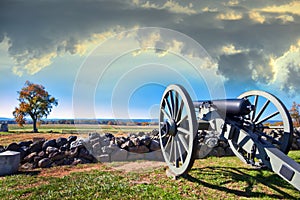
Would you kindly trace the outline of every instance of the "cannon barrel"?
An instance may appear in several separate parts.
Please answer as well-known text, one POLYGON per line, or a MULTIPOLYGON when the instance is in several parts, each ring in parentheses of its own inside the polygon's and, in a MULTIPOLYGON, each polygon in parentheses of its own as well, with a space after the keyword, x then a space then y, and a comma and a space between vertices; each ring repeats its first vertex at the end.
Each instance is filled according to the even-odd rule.
POLYGON ((249 114, 253 109, 253 105, 250 103, 248 99, 221 99, 221 100, 201 101, 194 101, 193 103, 195 108, 198 108, 207 105, 213 106, 214 107, 219 111, 223 113, 226 113, 226 115, 234 115, 241 116, 249 114))

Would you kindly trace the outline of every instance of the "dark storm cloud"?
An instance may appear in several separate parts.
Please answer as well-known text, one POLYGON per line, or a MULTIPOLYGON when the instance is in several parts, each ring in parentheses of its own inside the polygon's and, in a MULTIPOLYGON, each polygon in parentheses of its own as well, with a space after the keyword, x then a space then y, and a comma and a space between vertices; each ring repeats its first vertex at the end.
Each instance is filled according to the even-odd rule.
POLYGON ((143 24, 147 24, 148 20, 160 21, 162 24, 164 20, 171 21, 172 14, 155 10, 149 10, 143 11, 138 9, 134 9, 134 6, 123 1, 91 1, 85 2, 84 1, 73 1, 1 1, 0 12, 0 41, 3 41, 5 35, 9 40, 10 47, 8 51, 10 55, 14 60, 19 70, 23 71, 22 67, 31 64, 32 59, 43 60, 36 64, 39 68, 47 65, 51 59, 61 54, 68 53, 73 54, 77 53, 76 45, 82 42, 90 39, 93 34, 100 34, 106 31, 118 31, 132 28, 136 25, 143 24))
MULTIPOLYGON (((64 53, 77 54, 76 44, 89 40, 93 34, 100 34, 106 31, 116 31, 130 29, 136 26, 142 27, 153 26, 173 29, 181 32, 191 37, 202 45, 218 64, 218 71, 230 81, 238 81, 250 84, 261 83, 266 84, 275 78, 272 67, 269 63, 270 56, 280 57, 295 43, 300 39, 300 22, 299 15, 292 13, 267 12, 259 9, 266 7, 286 4, 290 1, 216 1, 177 1, 162 1, 158 4, 154 1, 85 1, 34 1, 0 1, 0 42, 7 36, 10 45, 9 54, 16 62, 20 70, 34 58, 40 59, 46 56, 46 61, 64 53), (243 51, 229 54, 222 51, 222 47, 232 44, 236 49, 240 49, 243 51), (254 11, 262 21, 250 17, 254 11), (242 75, 242 79, 236 78, 238 73, 242 75), (265 71, 261 75, 262 65, 265 71), (290 20, 285 22, 285 17, 290 20), (58 55, 49 54, 52 52, 58 55)), ((182 46, 181 53, 191 55, 194 48, 186 44, 182 46)), ((293 73, 300 73, 297 69, 293 73)), ((292 82, 294 87, 299 87, 292 82)), ((286 84, 287 88, 292 86, 286 84)))

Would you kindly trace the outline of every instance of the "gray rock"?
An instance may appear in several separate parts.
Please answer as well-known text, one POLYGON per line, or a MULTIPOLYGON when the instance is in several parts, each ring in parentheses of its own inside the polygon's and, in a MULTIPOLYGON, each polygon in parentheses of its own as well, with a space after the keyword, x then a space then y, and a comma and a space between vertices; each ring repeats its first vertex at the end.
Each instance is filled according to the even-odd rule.
POLYGON ((95 159, 89 152, 87 149, 83 148, 82 148, 79 150, 78 157, 81 158, 85 159, 91 162, 93 162, 95 159))
POLYGON ((28 149, 28 147, 24 147, 24 146, 20 148, 19 147, 18 151, 20 154, 20 160, 21 160, 29 154, 28 149))
POLYGON ((118 138, 120 137, 116 138, 116 142, 119 147, 122 147, 120 146, 128 140, 124 137, 122 137, 118 138))
POLYGON ((209 154, 210 156, 214 156, 219 157, 225 156, 226 152, 225 152, 224 148, 220 147, 214 147, 210 153, 209 154))
POLYGON ((30 141, 22 141, 17 144, 21 147, 26 146, 24 147, 29 147, 33 142, 29 140, 30 141))
POLYGON ((65 145, 65 143, 66 145, 68 141, 67 138, 59 137, 61 138, 57 138, 56 141, 57 147, 61 147, 65 145))
POLYGON ((129 147, 128 150, 129 152, 138 153, 148 153, 150 151, 148 147, 147 149, 147 147, 143 145, 144 146, 137 146, 129 147))
POLYGON ((140 144, 140 142, 139 138, 134 137, 134 138, 129 139, 132 141, 132 142, 134 146, 139 146, 140 144))
POLYGON ((132 141, 130 140, 127 141, 121 145, 121 148, 124 149, 128 149, 129 147, 133 147, 134 145, 132 141))
POLYGON ((83 160, 79 158, 76 159, 75 158, 71 165, 73 165, 84 164, 83 160))
POLYGON ((150 134, 153 136, 158 136, 159 134, 159 130, 157 129, 153 129, 150 134))
POLYGON ((67 140, 69 141, 67 142, 71 144, 72 142, 77 140, 77 136, 69 136, 67 140))
POLYGON ((96 158, 98 161, 103 163, 104 162, 110 162, 110 155, 108 154, 101 154, 103 155, 98 155, 96 158))
POLYGON ((9 144, 6 148, 7 151, 19 151, 17 150, 21 147, 16 143, 13 143, 9 144))
POLYGON ((100 138, 100 134, 96 132, 92 133, 89 133, 89 139, 91 140, 95 139, 99 139, 100 138))
POLYGON ((130 152, 128 152, 127 161, 133 161, 140 160, 144 160, 144 158, 145 154, 136 153, 130 152))
POLYGON ((145 132, 138 132, 137 135, 138 136, 140 137, 145 135, 145 132))
POLYGON ((29 162, 23 164, 19 167, 24 170, 29 170, 33 169, 33 163, 27 163, 29 162))
POLYGON ((234 156, 234 154, 230 147, 226 147, 228 148, 225 148, 225 152, 226 156, 234 156))
POLYGON ((156 161, 164 161, 163 155, 161 151, 162 150, 156 150, 158 151, 148 152, 150 153, 145 153, 144 156, 145 160, 156 161))
POLYGON ((38 156, 43 157, 47 156, 45 155, 47 154, 43 151, 40 151, 38 154, 38 156))
POLYGON ((119 146, 116 144, 110 144, 109 147, 111 149, 114 151, 119 149, 119 146))
POLYGON ((97 143, 92 146, 92 151, 95 157, 96 156, 102 154, 102 148, 100 144, 101 143, 97 143))
POLYGON ((92 148, 92 144, 90 142, 89 138, 82 138, 79 140, 81 140, 85 148, 89 150, 89 152, 92 148))
POLYGON ((24 163, 29 162, 29 163, 33 162, 35 156, 37 156, 37 154, 38 153, 35 152, 31 153, 24 158, 21 162, 24 163))
POLYGON ((60 160, 55 161, 51 164, 54 166, 59 166, 64 165, 65 161, 64 159, 60 159, 60 160))
POLYGON ((64 152, 55 152, 51 154, 51 157, 49 154, 49 158, 53 161, 63 160, 66 156, 64 152))
POLYGON ((65 155, 69 158, 73 158, 77 156, 78 154, 79 149, 78 148, 74 148, 76 149, 73 149, 69 151, 65 151, 65 155))
POLYGON ((46 168, 51 167, 51 163, 52 163, 50 159, 48 158, 44 158, 42 159, 38 162, 38 166, 41 168, 46 168))
POLYGON ((110 133, 105 133, 105 137, 110 139, 110 141, 113 137, 114 139, 114 135, 110 133))
POLYGON ((155 151, 160 150, 160 145, 159 141, 155 140, 152 140, 150 144, 150 147, 149 147, 151 151, 155 151))
POLYGON ((29 150, 31 152, 40 152, 42 149, 42 145, 43 147, 44 140, 38 140, 34 142, 30 145, 29 150))
POLYGON ((56 147, 57 146, 56 141, 55 139, 51 139, 53 140, 48 140, 43 143, 42 149, 45 150, 49 147, 51 146, 52 147, 56 147))
POLYGON ((77 140, 72 142, 71 141, 70 148, 70 149, 79 148, 85 147, 84 146, 83 141, 81 140, 77 140))
POLYGON ((89 139, 89 143, 92 145, 97 144, 95 143, 100 143, 100 137, 96 138, 89 139))
POLYGON ((111 160, 112 162, 117 161, 125 161, 127 160, 127 156, 128 152, 127 151, 123 149, 118 149, 120 150, 114 151, 111 155, 111 160))
POLYGON ((0 145, 0 153, 4 152, 5 150, 4 146, 0 145))
POLYGON ((101 148, 103 153, 106 154, 111 154, 113 151, 113 149, 108 146, 105 146, 101 148))
POLYGON ((42 158, 43 160, 43 157, 37 156, 35 156, 33 160, 34 163, 38 163, 42 158))
POLYGON ((140 137, 141 144, 146 145, 146 146, 150 145, 151 141, 151 138, 147 135, 143 135, 145 136, 140 137))
POLYGON ((105 139, 100 140, 101 147, 102 146, 109 146, 110 144, 110 139, 105 137, 105 139))
POLYGON ((46 149, 46 154, 48 154, 48 155, 55 152, 58 152, 58 148, 50 146, 49 145, 46 149))

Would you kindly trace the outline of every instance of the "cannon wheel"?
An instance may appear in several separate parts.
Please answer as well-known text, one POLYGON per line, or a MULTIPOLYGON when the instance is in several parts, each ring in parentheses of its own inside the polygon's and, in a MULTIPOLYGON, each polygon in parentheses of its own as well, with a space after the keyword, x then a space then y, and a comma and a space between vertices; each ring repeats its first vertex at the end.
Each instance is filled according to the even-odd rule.
POLYGON ((162 97, 160 106, 159 123, 159 127, 160 143, 162 152, 165 160, 169 168, 171 173, 175 176, 179 176, 185 174, 189 171, 193 164, 195 159, 194 155, 196 151, 195 138, 197 131, 197 123, 195 111, 192 100, 186 90, 182 86, 178 85, 169 85, 166 89, 162 97))
MULTIPOLYGON (((253 111, 247 116, 246 120, 250 125, 254 133, 257 134, 260 139, 265 140, 271 143, 276 147, 286 154, 288 153, 292 142, 293 130, 292 120, 288 111, 282 102, 278 98, 271 94, 264 91, 254 90, 242 94, 237 98, 247 98, 251 103, 254 107, 253 111), (282 123, 282 126, 268 126, 264 124, 269 120, 276 119, 276 117, 281 119, 282 123)), ((243 162, 248 163, 253 157, 248 154, 244 153, 239 147, 230 140, 229 139, 229 144, 232 150, 236 156, 240 158, 243 162)))

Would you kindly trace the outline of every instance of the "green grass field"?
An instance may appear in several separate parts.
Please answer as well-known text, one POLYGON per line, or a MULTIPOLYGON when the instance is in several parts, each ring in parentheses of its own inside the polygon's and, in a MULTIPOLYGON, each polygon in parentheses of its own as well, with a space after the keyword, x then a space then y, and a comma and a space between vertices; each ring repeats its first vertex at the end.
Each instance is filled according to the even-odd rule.
MULTIPOLYGON (((0 199, 112 199, 300 199, 300 192, 269 170, 260 170, 254 169, 244 164, 236 157, 210 157, 205 159, 196 160, 194 165, 188 177, 177 180, 172 180, 166 176, 164 167, 148 170, 141 172, 128 172, 118 171, 112 168, 115 165, 122 165, 122 163, 98 164, 58 167, 47 169, 38 169, 38 171, 21 172, 15 175, 0 177, 0 199), (66 170, 73 172, 69 174, 52 175, 66 170), (83 172, 77 172, 88 167, 92 166, 92 170, 83 172)), ((150 131, 156 127, 128 126, 80 125, 80 128, 73 125, 43 125, 39 127, 40 132, 54 132, 63 133, 65 129, 71 131, 78 130, 89 132, 129 133, 128 132, 150 131)), ((29 124, 21 128, 15 125, 9 125, 10 134, 31 131, 32 127, 29 124)), ((289 156, 300 163, 300 151, 290 151, 289 156)), ((136 161, 136 166, 140 163, 136 161)))
MULTIPOLYGON (((97 165, 97 169, 86 172, 75 172, 68 175, 57 177, 52 177, 50 171, 58 172, 62 168, 43 169, 44 171, 38 171, 25 173, 4 177, 0 177, 0 199, 247 199, 300 199, 300 192, 272 172, 267 170, 260 170, 254 169, 245 165, 235 157, 224 157, 222 158, 210 157, 202 160, 196 160, 189 177, 175 180, 166 177, 164 167, 153 169, 138 173, 132 172, 127 173, 110 169, 113 164, 107 165, 97 165), (46 173, 48 169, 50 176, 42 176, 42 172, 46 173)), ((300 163, 300 151, 293 151, 288 155, 300 163)), ((75 167, 67 167, 74 169, 86 168, 87 166, 80 165, 75 167)))

